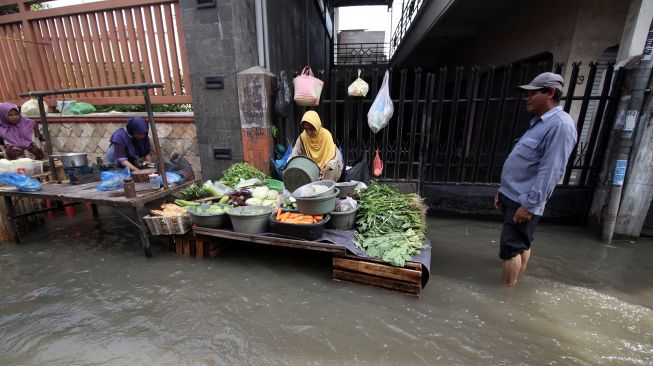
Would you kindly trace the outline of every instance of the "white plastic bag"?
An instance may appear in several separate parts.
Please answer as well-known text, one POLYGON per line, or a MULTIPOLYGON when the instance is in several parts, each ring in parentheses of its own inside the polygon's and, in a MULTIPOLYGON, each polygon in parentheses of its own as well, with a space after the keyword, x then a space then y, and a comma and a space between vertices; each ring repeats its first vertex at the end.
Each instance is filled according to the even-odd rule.
POLYGON ((389 94, 389 74, 386 70, 382 85, 367 115, 368 119, 368 124, 371 130, 375 133, 377 133, 387 125, 393 115, 394 109, 392 101, 389 94))
POLYGON ((348 94, 351 96, 359 96, 363 97, 366 96, 369 90, 369 86, 367 82, 366 82, 360 77, 361 71, 362 70, 358 69, 358 77, 348 88, 348 94))
MULTIPOLYGON (((40 115, 38 103, 38 100, 35 98, 31 98, 21 106, 21 114, 26 117, 39 117, 40 115)), ((47 105, 44 100, 44 107, 46 110, 46 114, 47 112, 47 105)))

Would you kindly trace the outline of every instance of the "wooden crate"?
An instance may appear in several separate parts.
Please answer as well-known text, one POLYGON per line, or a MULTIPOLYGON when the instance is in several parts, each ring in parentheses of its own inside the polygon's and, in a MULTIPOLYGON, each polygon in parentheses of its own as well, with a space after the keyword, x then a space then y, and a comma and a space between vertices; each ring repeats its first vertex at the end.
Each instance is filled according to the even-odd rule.
POLYGON ((378 260, 357 257, 348 255, 344 257, 338 256, 334 256, 333 261, 333 279, 337 281, 343 281, 362 284, 403 292, 407 294, 420 297, 422 288, 422 264, 414 262, 406 262, 405 267, 401 268, 392 266, 378 260))
POLYGON ((171 238, 170 250, 180 256, 187 256, 201 258, 214 258, 228 248, 230 244, 228 241, 220 240, 219 239, 200 235, 195 235, 191 232, 181 235, 172 235, 171 238))

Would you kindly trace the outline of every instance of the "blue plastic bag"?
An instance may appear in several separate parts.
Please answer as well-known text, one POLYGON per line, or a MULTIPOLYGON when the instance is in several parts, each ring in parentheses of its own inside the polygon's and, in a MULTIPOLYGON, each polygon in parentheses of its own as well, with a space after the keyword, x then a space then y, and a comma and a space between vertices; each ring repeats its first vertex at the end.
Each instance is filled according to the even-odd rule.
POLYGON ((130 169, 126 167, 125 169, 114 171, 105 171, 101 172, 101 183, 97 187, 98 191, 111 191, 121 189, 125 186, 124 185, 123 180, 131 177, 130 169))
POLYGON ((280 159, 276 160, 274 160, 274 165, 277 172, 279 178, 282 179, 283 173, 285 169, 288 160, 292 152, 292 145, 289 144, 285 151, 284 155, 280 159))
POLYGON ((14 186, 20 191, 25 192, 35 192, 41 190, 41 184, 38 180, 30 178, 30 177, 24 174, 6 173, 2 173, 0 176, 0 183, 7 185, 14 186))
MULTIPOLYGON (((177 184, 183 181, 185 179, 179 174, 170 172, 166 172, 166 177, 169 185, 170 184, 177 184)), ((160 187, 162 184, 162 178, 160 174, 157 178, 160 187)))

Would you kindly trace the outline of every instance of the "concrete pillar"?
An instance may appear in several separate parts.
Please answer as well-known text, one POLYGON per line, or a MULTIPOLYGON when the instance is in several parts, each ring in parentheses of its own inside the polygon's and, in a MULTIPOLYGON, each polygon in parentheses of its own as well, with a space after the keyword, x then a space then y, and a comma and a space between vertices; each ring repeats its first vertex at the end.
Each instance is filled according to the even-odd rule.
POLYGON ((633 56, 642 54, 651 21, 653 20, 653 0, 631 0, 629 7, 628 12, 621 39, 617 60, 618 63, 627 59, 633 56))
POLYGON ((270 159, 273 152, 273 139, 271 131, 273 119, 273 92, 276 81, 274 74, 262 67, 256 66, 238 73, 237 80, 238 97, 240 117, 242 141, 244 161, 269 175, 271 171, 270 159))

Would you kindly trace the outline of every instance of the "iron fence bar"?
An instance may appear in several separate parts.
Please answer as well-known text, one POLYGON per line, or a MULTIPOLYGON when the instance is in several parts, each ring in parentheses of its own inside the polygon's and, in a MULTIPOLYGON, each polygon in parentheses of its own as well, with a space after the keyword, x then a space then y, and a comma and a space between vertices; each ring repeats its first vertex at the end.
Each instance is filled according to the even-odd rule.
POLYGON ((583 184, 587 184, 587 176, 588 178, 590 168, 596 152, 594 149, 596 145, 599 129, 600 129, 607 104, 607 98, 610 91, 610 87, 614 70, 614 63, 608 63, 604 75, 603 87, 601 93, 601 97, 593 123, 585 159, 583 161, 583 165, 580 183, 583 184))
MULTIPOLYGON (((520 94, 520 98, 515 98, 515 106, 513 112, 510 137, 509 142, 510 143, 508 152, 510 152, 512 148, 512 143, 516 137, 517 124, 519 119, 519 114, 521 110, 521 106, 523 100, 520 94)), ((521 64, 521 70, 520 77, 518 85, 521 85, 525 84, 528 70, 528 64, 521 64)))
POLYGON ((577 127, 578 142, 574 147, 568 161, 563 183, 565 184, 569 184, 569 180, 576 163, 578 148, 580 144, 580 138, 583 128, 585 122, 585 118, 589 104, 589 98, 592 93, 592 87, 596 74, 597 63, 591 62, 589 64, 590 69, 588 75, 586 87, 578 118, 577 127))
POLYGON ((336 115, 336 103, 333 102, 336 98, 337 90, 337 69, 333 69, 330 71, 331 87, 331 95, 330 95, 332 103, 331 102, 330 109, 330 131, 334 131, 334 136, 337 136, 337 129, 336 120, 337 122, 336 115))
POLYGON ((473 170, 473 176, 472 176, 475 181, 478 179, 478 169, 482 153, 482 150, 484 143, 485 132, 487 123, 487 114, 489 107, 489 100, 494 80, 495 67, 490 65, 486 82, 486 87, 484 92, 484 96, 483 107, 481 112, 480 123, 480 127, 481 129, 477 146, 478 146, 476 157, 473 170))
MULTIPOLYGON (((345 121, 344 132, 344 149, 343 154, 344 152, 345 166, 348 161, 348 156, 350 147, 349 144, 350 120, 351 116, 350 115, 350 110, 351 98, 348 93, 345 93, 345 97, 344 116, 343 120, 345 121)), ((351 78, 350 73, 350 69, 346 69, 345 74, 345 79, 347 83, 351 78)), ((346 166, 342 168, 346 169, 346 166)), ((361 99, 364 97, 360 97, 361 99)))
POLYGON ((399 112, 396 132, 395 141, 394 174, 394 178, 398 178, 399 172, 399 166, 401 150, 401 140, 403 132, 404 114, 405 95, 406 85, 406 81, 407 69, 402 69, 400 72, 401 81, 400 79, 400 93, 399 112))
POLYGON ((432 102, 434 82, 434 78, 432 73, 427 73, 425 85, 427 89, 425 101, 426 99, 428 101, 423 109, 426 112, 422 114, 421 132, 419 152, 418 153, 418 193, 422 194, 422 189, 424 166, 424 158, 426 154, 425 150, 425 146, 427 146, 430 129, 432 106, 432 102))
MULTIPOLYGON (((386 162, 389 151, 389 127, 383 129, 382 140, 381 156, 383 161, 386 162)), ((392 69, 391 71, 390 69, 388 73, 389 85, 392 85, 393 75, 392 69)), ((387 173, 387 169, 384 169, 382 173, 382 177, 385 177, 387 173)), ((393 100, 393 107, 394 109, 394 104, 395 102, 393 100)), ((399 103, 398 100, 397 103, 399 103)))
POLYGON ((454 144, 455 130, 457 118, 457 111, 459 103, 458 101, 462 80, 462 75, 463 67, 459 66, 455 67, 454 87, 452 101, 452 107, 449 121, 447 141, 447 145, 445 151, 444 180, 449 182, 450 176, 450 170, 452 155, 452 145, 454 144))
POLYGON ((574 99, 574 94, 577 81, 578 77, 579 69, 582 63, 580 62, 573 62, 572 65, 572 72, 570 77, 569 84, 565 101, 564 111, 568 113, 570 112, 572 102, 574 99))
POLYGON ((486 181, 491 182, 493 177, 498 141, 498 133, 501 129, 502 124, 505 112, 506 102, 506 97, 508 89, 509 83, 512 73, 512 65, 508 65, 504 70, 503 85, 502 85, 500 102, 499 103, 499 112, 497 118, 496 126, 493 134, 492 145, 490 160, 490 165, 488 170, 486 174, 486 181))
POLYGON ((460 156, 460 163, 457 182, 461 182, 463 178, 465 167, 465 161, 467 158, 467 149, 469 145, 470 132, 473 121, 472 113, 474 102, 473 103, 475 88, 479 69, 477 66, 473 66, 471 70, 471 77, 467 87, 467 97, 463 137, 460 156))
MULTIPOLYGON (((327 124, 329 123, 324 123, 328 121, 324 116, 324 103, 320 103, 317 107, 316 110, 323 121, 323 125, 327 124)), ((325 80, 324 75, 324 70, 318 70, 317 74, 317 78, 320 80, 324 81, 325 80)), ((328 125, 327 128, 328 130, 328 125)))
POLYGON ((438 93, 437 91, 438 100, 436 106, 436 117, 433 128, 431 141, 432 153, 432 159, 430 175, 430 181, 434 181, 437 173, 437 165, 438 151, 440 127, 443 110, 443 105, 442 101, 444 97, 444 92, 447 70, 446 66, 439 69, 438 86, 438 93))
MULTIPOLYGON (((418 67, 415 71, 415 75, 414 88, 413 95, 411 127, 409 139, 409 157, 408 162, 410 163, 414 161, 415 149, 415 141, 417 125, 417 120, 419 113, 419 106, 418 102, 420 94, 421 86, 421 77, 422 69, 418 67)), ((413 176, 414 170, 412 166, 409 166, 407 174, 408 178, 412 178, 413 176)))

